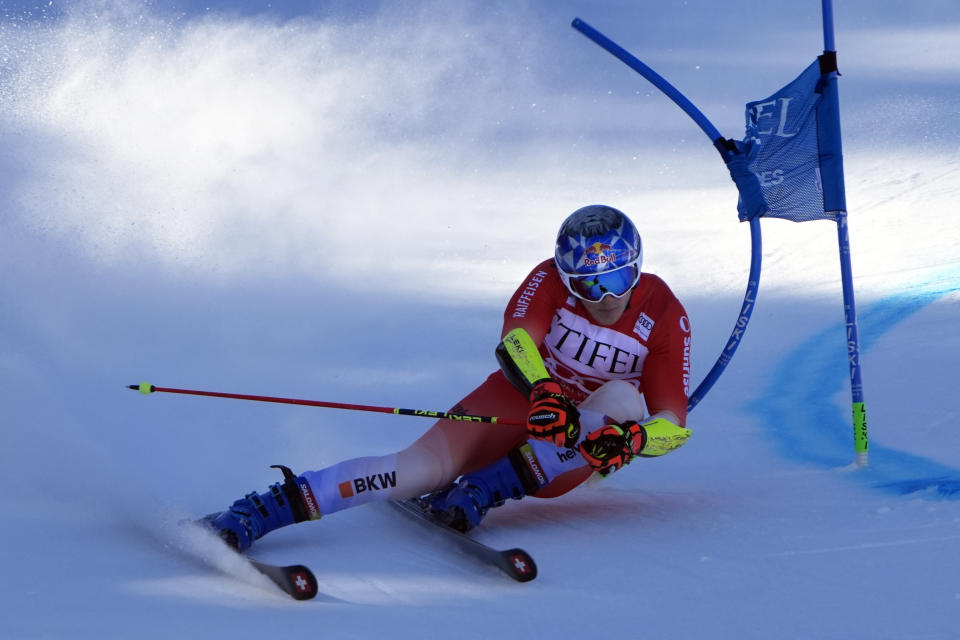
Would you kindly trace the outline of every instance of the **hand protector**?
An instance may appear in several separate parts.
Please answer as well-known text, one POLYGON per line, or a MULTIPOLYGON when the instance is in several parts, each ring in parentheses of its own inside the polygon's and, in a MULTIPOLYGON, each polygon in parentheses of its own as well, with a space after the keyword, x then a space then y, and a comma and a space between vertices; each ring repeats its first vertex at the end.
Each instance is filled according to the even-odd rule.
POLYGON ((550 442, 559 447, 574 448, 580 436, 579 412, 573 404, 565 397, 559 384, 551 379, 539 381, 533 388, 530 395, 531 405, 527 420, 527 431, 531 437, 550 442))
POLYGON ((589 434, 580 445, 580 452, 590 466, 605 476, 627 464, 636 456, 653 457, 663 455, 680 447, 690 438, 691 431, 664 418, 654 418, 642 424, 632 421, 607 425, 589 434))
POLYGON ((646 431, 643 426, 634 421, 630 421, 620 424, 608 424, 588 434, 578 447, 583 457, 594 470, 604 476, 617 470, 626 464, 642 450, 647 438, 646 431))

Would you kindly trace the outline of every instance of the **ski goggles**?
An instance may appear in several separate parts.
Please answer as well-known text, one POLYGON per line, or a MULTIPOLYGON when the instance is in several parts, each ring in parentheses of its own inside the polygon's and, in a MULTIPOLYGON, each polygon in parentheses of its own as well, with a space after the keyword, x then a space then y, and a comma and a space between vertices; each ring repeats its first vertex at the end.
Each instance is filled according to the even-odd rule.
POLYGON ((579 276, 567 274, 561 270, 560 275, 568 289, 573 295, 583 300, 591 302, 597 302, 607 295, 619 298, 630 292, 639 280, 640 270, 636 261, 618 269, 601 273, 579 276))

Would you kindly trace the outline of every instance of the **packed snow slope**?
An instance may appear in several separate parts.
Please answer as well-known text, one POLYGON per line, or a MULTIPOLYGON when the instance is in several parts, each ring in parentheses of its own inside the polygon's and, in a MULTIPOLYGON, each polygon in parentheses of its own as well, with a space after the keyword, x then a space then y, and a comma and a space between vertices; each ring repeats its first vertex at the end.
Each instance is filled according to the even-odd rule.
POLYGON ((557 499, 515 501, 491 513, 475 536, 495 546, 524 546, 539 563, 539 579, 523 586, 471 561, 383 507, 364 507, 272 533, 254 547, 262 560, 311 565, 326 596, 297 604, 256 579, 216 544, 187 544, 175 523, 216 510, 280 478, 271 463, 304 470, 404 447, 430 425, 418 418, 130 392, 133 383, 445 410, 492 370, 503 304, 531 267, 552 252, 553 233, 567 213, 586 203, 607 202, 631 214, 645 238, 645 270, 663 276, 686 305, 694 328, 694 380, 702 379, 725 343, 741 304, 749 260, 749 230, 736 222, 736 192, 710 144, 684 115, 631 71, 568 27, 575 15, 592 23, 671 80, 730 137, 743 136, 743 103, 767 96, 794 78, 822 49, 818 1, 588 2, 328 3, 308 14, 291 3, 222 2, 0 3, 0 577, 0 638, 328 637, 405 639, 444 634, 460 638, 957 638, 960 610, 960 416, 954 400, 960 351, 960 224, 957 220, 960 8, 953 0, 894 8, 865 0, 838 0, 836 17, 853 265, 858 299, 871 452, 870 468, 855 470, 835 224, 764 221, 764 268, 753 320, 730 368, 689 418, 694 435, 684 449, 662 459, 638 461, 610 478, 557 499))

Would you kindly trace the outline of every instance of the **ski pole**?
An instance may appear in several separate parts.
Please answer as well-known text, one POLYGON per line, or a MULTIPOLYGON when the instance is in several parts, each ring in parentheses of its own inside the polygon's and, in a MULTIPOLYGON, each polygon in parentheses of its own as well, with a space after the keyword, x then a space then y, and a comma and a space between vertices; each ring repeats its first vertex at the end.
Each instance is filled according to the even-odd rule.
POLYGON ((407 409, 323 401, 218 392, 197 390, 158 387, 149 383, 127 385, 129 389, 136 390, 145 395, 156 393, 170 393, 256 401, 360 411, 364 411, 462 421, 489 423, 518 426, 525 424, 519 421, 491 416, 482 416, 417 409, 407 409))

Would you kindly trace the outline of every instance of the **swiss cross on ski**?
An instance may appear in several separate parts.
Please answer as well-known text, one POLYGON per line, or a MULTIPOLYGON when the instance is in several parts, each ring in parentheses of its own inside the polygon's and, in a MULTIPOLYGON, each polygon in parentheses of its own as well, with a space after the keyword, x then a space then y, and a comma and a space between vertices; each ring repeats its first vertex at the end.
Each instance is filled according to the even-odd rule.
POLYGON ((516 554, 511 557, 511 561, 517 572, 521 576, 529 574, 531 570, 525 556, 520 554, 516 554))
POLYGON ((297 573, 292 576, 294 584, 298 591, 305 593, 311 591, 311 587, 306 575, 303 573, 297 573))

